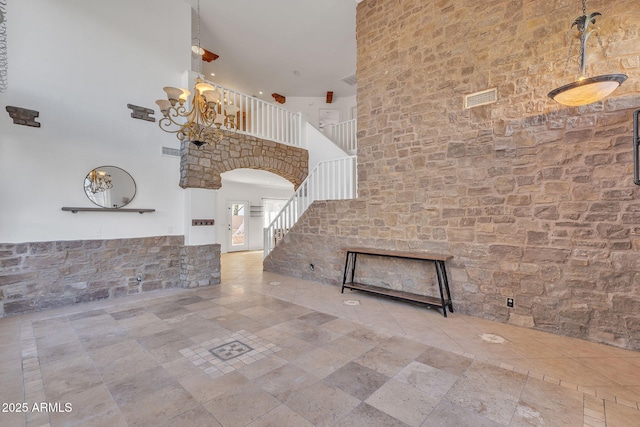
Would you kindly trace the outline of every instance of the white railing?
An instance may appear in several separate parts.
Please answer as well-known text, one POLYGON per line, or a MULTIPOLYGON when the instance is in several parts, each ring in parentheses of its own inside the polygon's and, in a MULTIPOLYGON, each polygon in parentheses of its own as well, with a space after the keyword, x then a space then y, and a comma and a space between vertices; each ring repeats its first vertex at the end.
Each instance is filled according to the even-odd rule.
POLYGON ((356 118, 336 125, 329 125, 328 137, 337 145, 347 153, 355 156, 357 149, 357 125, 356 118))
POLYGON ((307 177, 268 227, 264 228, 264 258, 268 255, 310 205, 317 200, 332 200, 351 199, 357 197, 357 166, 356 155, 344 158, 320 162, 307 177))
POLYGON ((224 104, 233 104, 240 108, 237 118, 239 132, 260 138, 298 147, 305 147, 303 128, 305 121, 303 114, 289 111, 281 107, 221 86, 208 81, 220 94, 224 104))

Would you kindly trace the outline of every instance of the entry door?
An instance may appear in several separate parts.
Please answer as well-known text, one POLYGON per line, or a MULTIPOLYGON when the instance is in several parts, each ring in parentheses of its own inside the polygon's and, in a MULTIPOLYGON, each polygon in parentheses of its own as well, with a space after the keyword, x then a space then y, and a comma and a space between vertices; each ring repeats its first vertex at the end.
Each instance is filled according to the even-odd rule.
POLYGON ((248 217, 249 203, 246 201, 228 201, 228 235, 229 237, 228 252, 245 251, 249 249, 248 234, 248 217))

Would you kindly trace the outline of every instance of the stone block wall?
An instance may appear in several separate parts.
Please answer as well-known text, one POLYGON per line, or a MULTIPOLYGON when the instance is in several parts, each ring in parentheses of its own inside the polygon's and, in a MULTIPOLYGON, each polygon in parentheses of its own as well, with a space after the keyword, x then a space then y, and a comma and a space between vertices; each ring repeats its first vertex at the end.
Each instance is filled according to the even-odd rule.
POLYGON ((181 147, 181 170, 180 187, 185 188, 221 189, 221 174, 235 169, 246 168, 264 170, 278 175, 293 183, 296 190, 308 175, 309 156, 307 150, 242 134, 233 134, 214 146, 204 145, 199 148, 188 142, 182 142, 181 147))
POLYGON ((588 44, 589 73, 625 72, 630 78, 608 99, 585 107, 567 108, 547 99, 546 92, 573 79, 574 72, 564 72, 572 34, 570 25, 581 12, 581 5, 573 2, 444 0, 440 2, 365 0, 358 5, 357 20, 358 58, 358 145, 359 200, 314 203, 265 261, 266 270, 332 283, 341 282, 345 246, 366 246, 404 250, 418 249, 444 251, 455 257, 448 265, 455 308, 462 313, 640 350, 640 187, 633 185, 632 158, 632 114, 640 105, 640 24, 635 0, 588 1, 588 12, 601 11, 598 26, 608 58, 604 57, 595 37, 588 44), (499 98, 496 103, 464 110, 463 96, 496 86, 499 98), (516 300, 513 308, 506 307, 506 297, 516 300))
POLYGON ((159 236, 155 237, 102 240, 86 240, 20 243, 0 243, 0 316, 32 312, 103 299, 116 298, 153 290, 219 283, 220 272, 219 245, 207 245, 200 247, 183 246, 184 236, 159 236), (201 269, 194 274, 192 269, 201 269))
POLYGON ((180 280, 182 287, 191 288, 216 284, 220 284, 221 280, 220 249, 220 244, 209 244, 211 245, 188 246, 182 246, 180 249, 180 280))

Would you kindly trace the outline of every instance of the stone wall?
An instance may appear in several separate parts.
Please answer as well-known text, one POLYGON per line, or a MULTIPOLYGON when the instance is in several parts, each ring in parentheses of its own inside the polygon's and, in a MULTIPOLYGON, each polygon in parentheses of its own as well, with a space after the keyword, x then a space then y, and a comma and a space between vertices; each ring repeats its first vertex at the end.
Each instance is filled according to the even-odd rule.
POLYGON ((180 251, 180 281, 182 287, 189 288, 212 285, 221 283, 220 249, 220 244, 209 244, 211 245, 187 246, 181 246, 180 251))
POLYGON ((143 238, 103 240, 88 240, 0 244, 0 316, 32 312, 90 301, 122 297, 143 292, 182 286, 187 287, 220 283, 219 245, 205 245, 201 247, 183 246, 183 236, 160 236, 143 238), (195 275, 192 269, 199 269, 195 275))
POLYGON ((609 59, 604 58, 595 36, 589 41, 589 73, 625 72, 630 79, 605 101, 574 109, 561 106, 546 98, 546 92, 573 79, 574 71, 563 74, 572 33, 569 27, 581 10, 579 2, 445 0, 431 3, 420 0, 365 0, 358 5, 357 20, 358 58, 358 142, 359 200, 315 203, 265 261, 266 270, 332 283, 341 282, 345 247, 359 245, 393 249, 423 249, 450 252, 455 259, 448 265, 455 308, 462 313, 640 350, 640 188, 632 183, 632 111, 640 107, 640 22, 636 0, 589 1, 588 12, 601 11, 598 26, 609 59), (497 86, 499 102, 464 110, 463 95, 497 86), (516 299, 513 309, 506 306, 507 296, 516 299))
POLYGON ((214 146, 205 145, 199 148, 188 142, 181 143, 181 172, 180 187, 185 188, 194 188, 217 189, 221 188, 221 174, 235 169, 244 168, 256 169, 268 171, 278 175, 293 183, 295 190, 304 180, 308 174, 309 159, 307 150, 242 134, 233 134, 214 146))

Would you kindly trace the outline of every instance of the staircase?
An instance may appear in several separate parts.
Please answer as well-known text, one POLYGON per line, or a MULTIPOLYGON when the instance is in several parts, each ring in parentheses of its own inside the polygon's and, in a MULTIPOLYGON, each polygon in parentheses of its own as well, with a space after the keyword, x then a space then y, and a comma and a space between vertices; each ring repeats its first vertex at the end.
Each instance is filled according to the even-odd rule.
POLYGON ((344 158, 320 162, 307 177, 268 227, 264 229, 264 257, 266 257, 284 237, 310 205, 317 200, 334 200, 351 199, 357 197, 357 156, 350 156, 344 158))
MULTIPOLYGON (((333 125, 324 136, 307 122, 304 114, 291 112, 277 105, 269 103, 208 81, 226 103, 234 104, 240 108, 237 117, 238 132, 256 137, 311 150, 310 141, 317 141, 316 136, 321 135, 321 147, 315 146, 316 153, 320 152, 326 158, 329 151, 335 158, 343 153, 350 156, 319 162, 299 187, 281 211, 264 231, 264 256, 267 256, 313 202, 317 200, 330 200, 351 199, 357 197, 357 162, 355 154, 357 150, 356 119, 333 125)), ((182 78, 191 81, 195 78, 194 72, 189 72, 182 78)))

